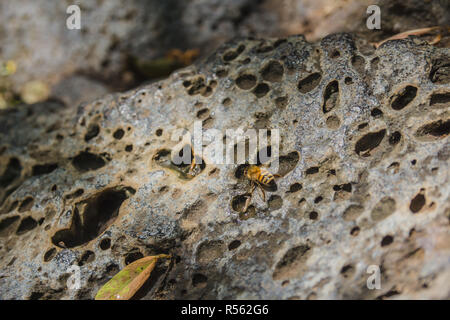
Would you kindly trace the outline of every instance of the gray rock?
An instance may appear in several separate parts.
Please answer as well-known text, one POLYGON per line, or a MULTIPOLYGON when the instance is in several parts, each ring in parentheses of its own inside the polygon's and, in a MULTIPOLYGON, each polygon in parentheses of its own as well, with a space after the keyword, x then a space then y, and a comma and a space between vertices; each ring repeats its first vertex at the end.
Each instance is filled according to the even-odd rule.
POLYGON ((112 94, 80 106, 76 113, 54 102, 22 107, 0 114, 0 213, 0 299, 82 299, 93 298, 100 287, 128 263, 142 256, 170 252, 174 259, 160 263, 151 278, 153 282, 138 294, 141 299, 206 298, 254 299, 433 298, 450 298, 449 113, 449 49, 432 47, 415 39, 390 41, 365 56, 359 49, 364 40, 348 34, 335 34, 315 43, 307 43, 301 35, 279 40, 236 40, 225 45, 204 61, 175 73, 165 80, 121 94, 112 94), (198 167, 194 178, 186 175, 187 166, 175 166, 167 155, 179 145, 171 137, 176 128, 191 130, 195 120, 201 120, 204 129, 215 128, 224 134, 226 129, 267 128, 281 132, 280 159, 282 176, 276 179, 276 190, 267 190, 265 202, 256 190, 247 213, 240 212, 250 187, 239 164, 208 164, 198 167), (366 284, 373 264, 381 269, 381 289, 369 290, 366 284), (67 270, 73 264, 80 266, 80 290, 67 289, 67 282, 73 274, 67 270))

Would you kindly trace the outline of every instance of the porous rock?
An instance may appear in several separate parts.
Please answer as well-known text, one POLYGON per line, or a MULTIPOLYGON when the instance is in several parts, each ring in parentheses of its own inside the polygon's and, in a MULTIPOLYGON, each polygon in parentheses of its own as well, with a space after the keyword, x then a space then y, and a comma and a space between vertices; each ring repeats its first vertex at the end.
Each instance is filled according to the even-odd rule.
POLYGON ((137 296, 144 299, 204 298, 237 299, 450 298, 449 113, 449 74, 450 52, 413 39, 390 41, 364 55, 359 48, 365 42, 348 34, 334 34, 314 43, 307 43, 301 35, 282 39, 254 40, 239 39, 226 44, 204 61, 175 73, 165 80, 121 94, 112 94, 73 109, 52 101, 11 110, 0 114, 0 213, 0 299, 92 299, 100 287, 128 263, 143 256, 160 253, 171 253, 173 258, 158 265, 149 283, 137 296), (189 129, 200 118, 204 129, 257 128, 280 129, 280 161, 285 170, 277 182, 276 190, 266 191, 266 202, 256 192, 247 213, 239 212, 250 185, 237 171, 240 165, 204 164, 192 179, 185 176, 185 167, 172 165, 166 156, 178 144, 171 137, 176 129, 189 129), (381 271, 381 288, 370 290, 367 285, 372 264, 381 271), (80 266, 81 289, 67 289, 67 282, 74 274, 69 270, 72 265, 80 266))

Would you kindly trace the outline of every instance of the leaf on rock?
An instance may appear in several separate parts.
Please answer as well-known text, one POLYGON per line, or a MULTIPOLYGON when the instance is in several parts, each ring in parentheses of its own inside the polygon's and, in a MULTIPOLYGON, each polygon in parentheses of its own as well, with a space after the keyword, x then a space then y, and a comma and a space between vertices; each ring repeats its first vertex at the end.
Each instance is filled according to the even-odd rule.
POLYGON ((149 277, 156 264, 157 261, 162 258, 170 258, 170 255, 162 254, 154 256, 148 256, 135 261, 128 265, 118 273, 101 288, 95 297, 95 300, 127 300, 133 297, 134 294, 139 290, 149 277))

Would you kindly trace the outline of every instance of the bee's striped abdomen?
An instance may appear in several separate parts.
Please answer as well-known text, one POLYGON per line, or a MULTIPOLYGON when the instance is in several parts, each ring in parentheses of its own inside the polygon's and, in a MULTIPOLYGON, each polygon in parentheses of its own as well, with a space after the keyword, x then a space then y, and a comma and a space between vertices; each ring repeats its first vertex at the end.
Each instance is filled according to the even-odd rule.
POLYGON ((269 185, 274 179, 274 177, 270 172, 263 168, 262 167, 260 173, 258 177, 258 181, 265 185, 269 185))

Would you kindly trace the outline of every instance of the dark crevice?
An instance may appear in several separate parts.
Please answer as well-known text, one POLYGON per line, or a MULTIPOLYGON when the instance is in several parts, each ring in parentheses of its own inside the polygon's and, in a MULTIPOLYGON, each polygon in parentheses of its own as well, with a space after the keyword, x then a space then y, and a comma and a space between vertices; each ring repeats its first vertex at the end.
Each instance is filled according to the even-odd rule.
POLYGON ((245 90, 249 90, 253 88, 256 85, 257 79, 254 75, 248 74, 243 74, 236 79, 236 84, 240 89, 245 90))
POLYGON ((430 99, 430 106, 432 106, 438 104, 438 105, 441 104, 445 105, 450 103, 450 92, 445 92, 447 93, 437 93, 432 95, 430 99))
POLYGON ((19 220, 19 216, 12 216, 14 217, 10 217, 3 219, 0 223, 0 236, 6 236, 8 233, 9 235, 10 228, 9 227, 13 225, 15 222, 19 220))
POLYGON ((283 66, 277 61, 270 61, 267 66, 264 67, 261 72, 261 75, 264 80, 271 82, 278 82, 282 80, 283 74, 284 73, 283 66))
POLYGON ((305 93, 309 92, 315 88, 320 82, 321 78, 321 74, 319 73, 314 73, 299 81, 298 85, 298 89, 301 93, 305 93))
POLYGON ((416 96, 417 92, 417 88, 412 86, 406 86, 406 87, 392 97, 391 100, 392 101, 391 106, 394 110, 400 110, 404 108, 412 101, 413 101, 416 96))
POLYGON ((90 124, 84 138, 85 141, 87 142, 95 137, 99 134, 100 130, 100 128, 98 124, 90 124))
POLYGON ((121 204, 127 199, 135 193, 135 190, 129 187, 114 187, 116 188, 107 189, 92 197, 76 204, 73 212, 72 222, 70 228, 57 231, 52 238, 53 244, 62 247, 72 248, 86 243, 99 236, 104 231, 114 222, 118 215, 121 204))
POLYGON ((447 136, 450 132, 450 119, 446 120, 447 121, 440 120, 427 124, 419 128, 416 132, 416 137, 424 139, 441 139, 447 136))
POLYGON ((1 188, 5 188, 9 186, 13 181, 20 177, 22 169, 22 167, 20 161, 16 158, 11 158, 4 173, 3 174, 0 178, 0 186, 1 188))
POLYGON ((23 219, 22 220, 16 232, 17 235, 20 235, 25 233, 33 229, 38 225, 36 221, 31 217, 27 217, 23 219))
POLYGON ((338 82, 335 80, 330 83, 327 86, 324 93, 324 100, 322 108, 323 112, 323 113, 327 113, 334 109, 334 108, 338 106, 339 102, 339 86, 338 82))
POLYGON ((418 213, 424 206, 426 202, 426 199, 422 191, 413 198, 410 204, 410 209, 412 213, 418 213))
POLYGON ((83 151, 73 158, 72 163, 75 168, 80 172, 84 172, 92 170, 96 170, 104 166, 105 166, 106 162, 105 161, 101 156, 91 153, 87 151, 83 151))
POLYGON ((32 171, 32 175, 35 176, 41 175, 48 174, 57 169, 58 168, 58 164, 54 163, 49 163, 51 164, 47 164, 37 165, 33 166, 32 171))
POLYGON ((125 257, 125 265, 127 265, 131 263, 144 257, 144 255, 137 249, 132 249, 125 257))
POLYGON ((365 157, 370 156, 370 152, 378 146, 379 146, 383 139, 386 133, 386 129, 384 129, 377 132, 368 133, 360 139, 357 142, 355 146, 355 152, 359 155, 365 157))

